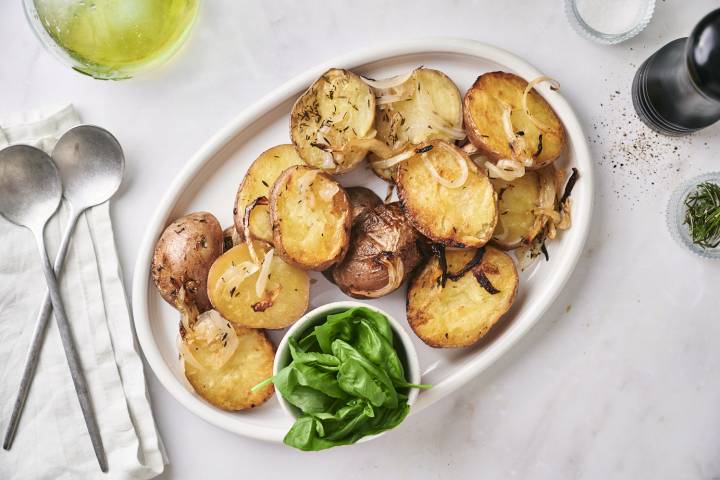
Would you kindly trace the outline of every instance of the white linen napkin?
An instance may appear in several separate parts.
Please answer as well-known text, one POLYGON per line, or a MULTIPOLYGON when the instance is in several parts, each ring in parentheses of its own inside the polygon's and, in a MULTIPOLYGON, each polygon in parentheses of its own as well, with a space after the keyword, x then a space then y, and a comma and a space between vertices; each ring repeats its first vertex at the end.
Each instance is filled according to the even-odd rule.
MULTIPOLYGON (((115 245, 108 202, 87 211, 78 221, 60 280, 62 297, 78 348, 109 463, 109 474, 100 473, 75 392, 54 319, 50 321, 40 360, 11 451, 0 450, 0 479, 148 479, 162 472, 166 459, 149 403, 142 363, 137 350, 115 245)), ((35 321, 46 290, 38 253, 29 230, 19 227, 0 217, 0 397, 0 432, 4 435, 13 405, 35 321)), ((71 127, 80 123, 79 117, 71 105, 49 115, 37 114, 25 115, 14 123, 0 124, 0 148, 8 144, 24 143, 34 145, 50 153, 58 138, 71 127)), ((69 211, 64 203, 46 228, 45 235, 52 263, 69 211)))

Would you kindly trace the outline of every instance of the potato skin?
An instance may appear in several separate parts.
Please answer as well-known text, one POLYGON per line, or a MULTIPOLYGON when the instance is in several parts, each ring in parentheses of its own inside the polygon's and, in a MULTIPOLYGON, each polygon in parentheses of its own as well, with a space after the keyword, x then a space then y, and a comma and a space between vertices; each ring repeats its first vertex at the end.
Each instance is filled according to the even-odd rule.
POLYGON ((187 301, 195 303, 201 313, 212 308, 207 293, 207 279, 209 270, 213 262, 222 254, 224 245, 222 229, 217 219, 209 212, 195 212, 179 218, 170 224, 163 232, 156 245, 151 265, 151 274, 154 282, 164 300, 175 307, 180 287, 185 287, 187 301))
POLYGON ((350 234, 352 223, 352 208, 347 193, 330 175, 313 167, 299 165, 287 168, 276 181, 270 193, 270 212, 273 231, 273 242, 277 253, 288 263, 301 269, 323 271, 343 258, 349 246, 350 234), (337 189, 330 202, 325 204, 314 194, 317 201, 314 206, 297 198, 299 194, 296 183, 305 175, 312 172, 316 174, 313 184, 335 185, 337 189), (316 217, 310 222, 307 217, 316 217))
POLYGON ((377 298, 388 294, 397 289, 411 273, 419 262, 421 258, 417 243, 419 235, 406 218, 398 202, 386 205, 380 204, 360 218, 354 226, 352 232, 350 247, 343 261, 334 266, 332 271, 334 283, 346 294, 355 298, 377 298), (385 288, 389 281, 387 261, 400 261, 404 272, 391 289, 385 288))
POLYGON ((520 104, 523 92, 529 82, 518 76, 510 73, 497 71, 484 74, 478 77, 473 85, 466 93, 463 102, 465 129, 471 143, 493 162, 504 158, 522 160, 509 146, 507 137, 502 126, 502 107, 498 99, 510 105, 515 113, 511 114, 514 131, 523 131, 523 138, 535 152, 541 153, 532 155, 533 165, 526 167, 531 170, 538 169, 555 161, 564 149, 566 138, 564 127, 550 105, 534 88, 528 95, 528 107, 533 114, 551 127, 551 131, 541 131, 525 115, 520 104), (539 134, 542 134, 542 149, 539 148, 539 134))
POLYGON ((234 225, 233 225, 223 230, 223 240, 224 244, 223 249, 223 253, 227 251, 238 244, 242 242, 242 240, 234 225))
MULTIPOLYGON (((446 348, 468 347, 482 338, 510 308, 516 295, 519 278, 514 262, 506 253, 487 246, 482 261, 456 281, 447 279, 445 287, 440 286, 441 270, 438 259, 434 257, 429 258, 425 265, 418 270, 411 283, 407 293, 407 313, 408 323, 421 340, 431 347, 446 348), (475 275, 481 271, 499 292, 492 295, 479 283, 475 275)), ((459 272, 475 255, 476 250, 447 250, 446 255, 449 273, 459 272)))
POLYGON ((346 189, 352 208, 352 220, 353 224, 360 220, 364 215, 379 205, 383 204, 382 199, 370 189, 360 186, 346 188, 346 189))
MULTIPOLYGON (((274 387, 270 385, 255 392, 250 392, 251 388, 272 375, 272 369, 274 358, 274 347, 263 331, 232 325, 239 339, 238 349, 224 366, 217 370, 200 370, 196 368, 189 362, 184 362, 185 376, 195 391, 204 399, 213 405, 223 410, 230 411, 237 411, 257 407, 269 399, 274 394, 274 387)), ((195 351, 194 355, 201 358, 204 352, 195 351)))
MULTIPOLYGON (((304 164, 293 145, 283 144, 271 148, 261 153, 248 169, 237 191, 233 216, 234 224, 240 240, 244 238, 243 223, 246 207, 259 197, 269 197, 269 192, 273 184, 280 174, 290 166, 304 164)), ((269 216, 269 208, 264 205, 257 205, 250 216, 251 237, 268 242, 272 242, 272 234, 269 216)))

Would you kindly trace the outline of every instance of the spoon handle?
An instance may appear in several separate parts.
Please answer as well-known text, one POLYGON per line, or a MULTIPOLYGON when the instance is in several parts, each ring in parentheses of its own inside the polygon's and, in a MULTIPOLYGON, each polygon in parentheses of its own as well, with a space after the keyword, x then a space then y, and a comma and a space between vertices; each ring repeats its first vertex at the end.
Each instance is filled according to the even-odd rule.
MULTIPOLYGON (((44 336, 52 310, 52 305, 49 292, 46 292, 41 309, 38 315, 27 354, 21 379, 11 415, 6 431, 2 447, 7 451, 11 448, 35 372, 44 340, 44 336)), ((54 264, 54 270, 58 275, 62 268, 76 222, 82 212, 71 207, 68 222, 60 243, 54 264)))
POLYGON ((94 415, 86 381, 83 372, 79 356, 73 340, 70 325, 66 316, 55 274, 48 257, 44 243, 42 229, 36 236, 42 262, 41 262, 58 328, 79 402, 98 462, 103 473, 108 471, 107 461, 98 425, 94 415))

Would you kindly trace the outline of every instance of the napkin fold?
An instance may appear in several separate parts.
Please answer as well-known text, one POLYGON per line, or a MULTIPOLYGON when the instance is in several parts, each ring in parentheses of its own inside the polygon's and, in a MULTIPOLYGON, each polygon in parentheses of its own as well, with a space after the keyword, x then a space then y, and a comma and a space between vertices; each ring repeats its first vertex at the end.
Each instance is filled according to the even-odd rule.
MULTIPOLYGON (((108 202, 89 209, 79 219, 69 248, 60 282, 61 293, 79 352, 109 463, 109 473, 104 475, 100 471, 82 415, 54 319, 50 321, 36 373, 12 449, 8 451, 0 450, 0 479, 148 479, 162 472, 166 459, 151 410, 142 363, 134 339, 129 310, 115 244, 108 202)), ((0 399, 0 431, 4 434, 12 409, 35 322, 46 290, 38 253, 31 232, 0 217, 0 399)), ((27 114, 0 125, 0 149, 8 144, 24 143, 36 146, 50 153, 59 137, 71 127, 80 124, 80 117, 71 105, 49 114, 39 113, 27 114)), ((68 208, 64 202, 46 227, 45 236, 52 263, 68 218, 68 208)))

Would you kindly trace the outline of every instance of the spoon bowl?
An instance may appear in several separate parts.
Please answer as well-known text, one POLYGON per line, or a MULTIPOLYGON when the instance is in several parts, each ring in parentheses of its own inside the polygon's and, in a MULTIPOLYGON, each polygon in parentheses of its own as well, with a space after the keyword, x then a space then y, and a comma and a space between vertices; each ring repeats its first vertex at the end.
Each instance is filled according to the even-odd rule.
POLYGON ((111 198, 120 186, 123 177, 124 165, 124 157, 122 149, 119 143, 111 133, 102 128, 91 125, 80 125, 69 130, 59 139, 53 151, 52 156, 55 161, 61 176, 64 189, 63 195, 78 211, 104 202, 111 198))
POLYGON ((12 222, 29 228, 36 233, 40 231, 46 222, 58 208, 62 194, 62 186, 58 170, 49 155, 43 151, 34 147, 26 145, 14 145, 0 151, 0 214, 12 222))

